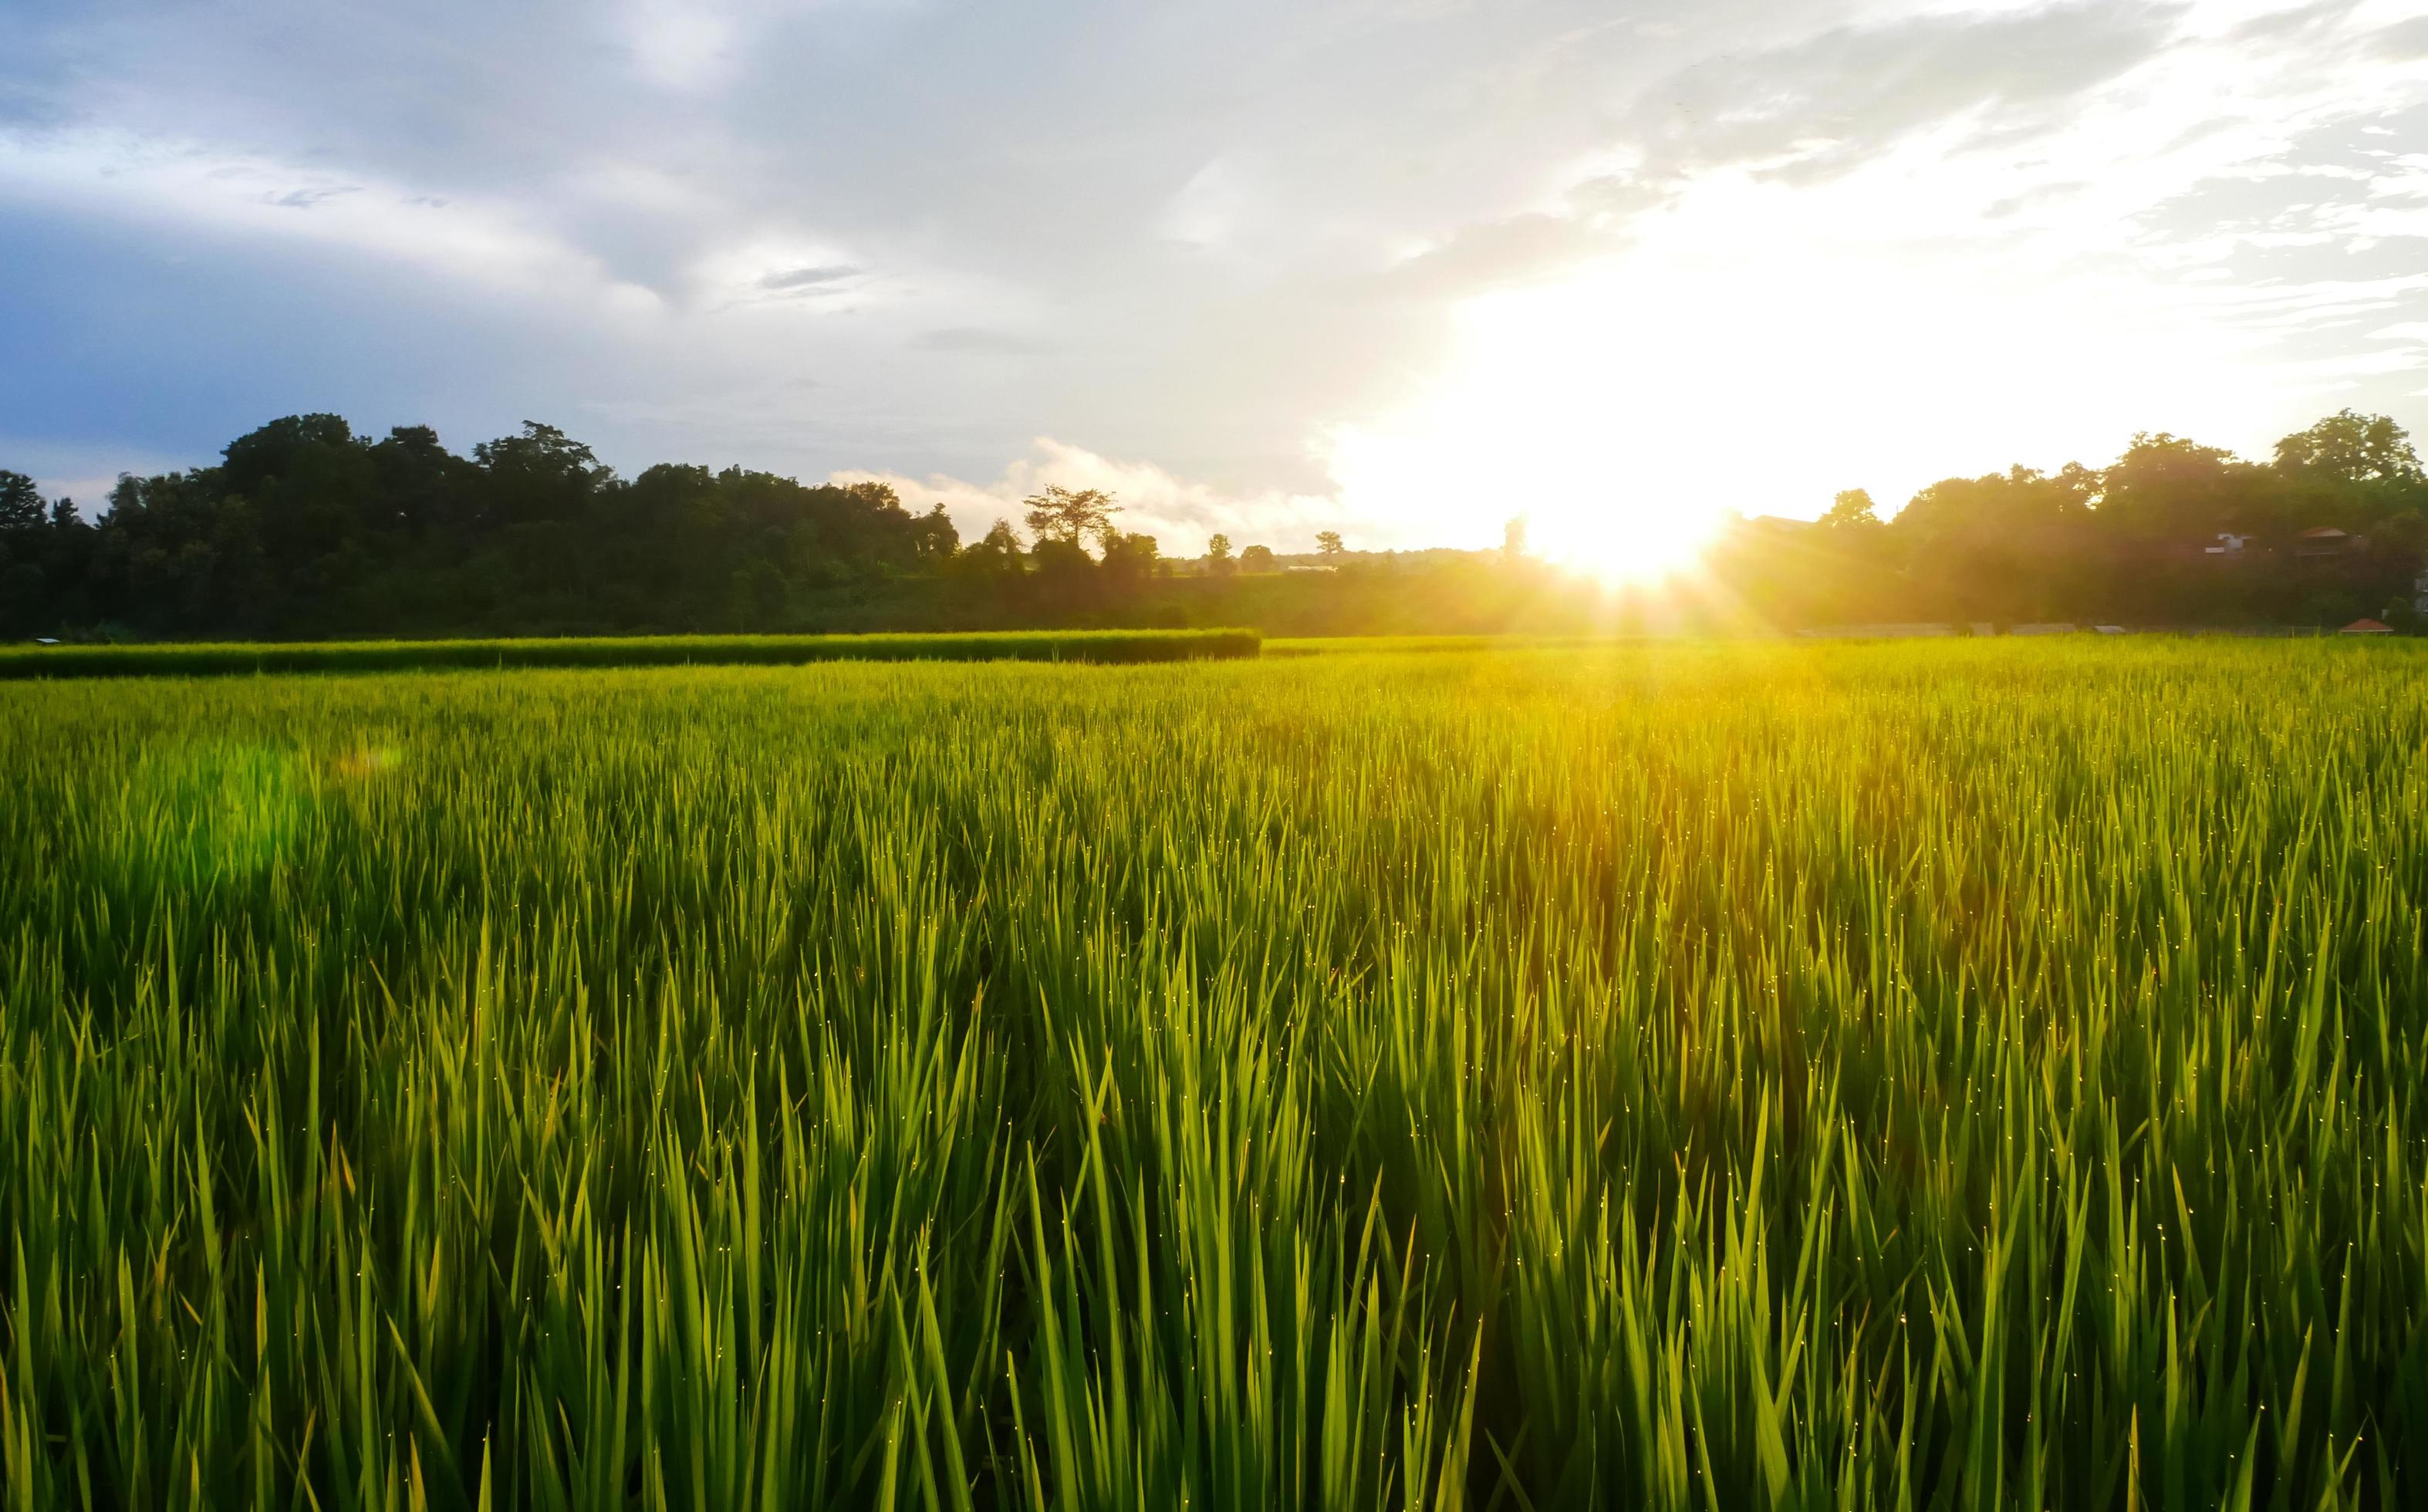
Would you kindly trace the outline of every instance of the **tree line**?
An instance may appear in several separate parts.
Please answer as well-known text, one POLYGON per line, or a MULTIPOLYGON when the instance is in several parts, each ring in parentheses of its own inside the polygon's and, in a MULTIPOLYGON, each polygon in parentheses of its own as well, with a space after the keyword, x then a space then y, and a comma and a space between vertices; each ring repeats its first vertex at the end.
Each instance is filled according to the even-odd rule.
POLYGON ((427 427, 400 427, 375 442, 329 414, 280 419, 230 443, 217 466, 148 477, 123 476, 91 523, 67 500, 44 508, 22 475, 0 473, 0 594, 8 629, 113 627, 146 635, 263 637, 616 629, 774 628, 793 585, 932 570, 956 555, 956 530, 941 510, 914 516, 883 485, 808 485, 768 473, 662 464, 625 481, 561 430, 538 423, 456 455, 427 427))
POLYGON ((2053 473, 2027 468, 1933 483, 1884 520, 1866 492, 1849 489, 1811 527, 1752 522, 1730 533, 1712 561, 1714 574, 1750 607, 1787 623, 1820 624, 1901 620, 2116 622, 2136 625, 2337 625, 2365 616, 2413 629, 2428 538, 2428 480, 2405 432, 2389 419, 2345 410, 2277 441, 2270 459, 2256 463, 2171 434, 2142 435, 2104 469, 2071 464, 2053 473))
MULTIPOLYGON (((1803 626, 1912 619, 2329 624, 2368 615, 2407 628, 2428 538, 2428 485, 2406 434, 2387 419, 2345 411, 2283 439, 2264 463, 2168 435, 2142 435, 2109 467, 2010 471, 1932 484, 1886 518, 1862 489, 1842 493, 1819 521, 1739 520, 1713 546, 1703 579, 1665 594, 1608 593, 1527 558, 1521 520, 1494 552, 1355 553, 1326 531, 1316 559, 1336 572, 1288 574, 1271 548, 1214 536, 1205 556, 1174 564, 1149 534, 1123 530, 1110 494, 1050 487, 1025 501, 1025 534, 1007 518, 967 543, 940 505, 916 513, 884 484, 808 484, 761 471, 664 464, 625 480, 560 429, 536 423, 457 455, 429 427, 400 427, 374 441, 330 414, 283 418, 231 442, 215 467, 120 480, 95 518, 0 469, 0 633, 71 638, 209 637, 254 638, 1239 623, 1273 632, 1582 630, 1649 622, 1803 626)), ((1478 500, 1479 510, 1523 515, 1523 500, 1478 500)))

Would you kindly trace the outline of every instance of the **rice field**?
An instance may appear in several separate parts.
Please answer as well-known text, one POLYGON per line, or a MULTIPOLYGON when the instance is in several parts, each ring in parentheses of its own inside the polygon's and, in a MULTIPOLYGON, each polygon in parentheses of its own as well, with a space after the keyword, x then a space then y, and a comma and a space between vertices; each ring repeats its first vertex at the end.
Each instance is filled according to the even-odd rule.
POLYGON ((1127 666, 919 663, 9 683, 0 702, 0 1490, 10 1508, 2394 1507, 2428 1499, 2427 659, 2408 645, 2146 641, 1511 649, 1127 666))

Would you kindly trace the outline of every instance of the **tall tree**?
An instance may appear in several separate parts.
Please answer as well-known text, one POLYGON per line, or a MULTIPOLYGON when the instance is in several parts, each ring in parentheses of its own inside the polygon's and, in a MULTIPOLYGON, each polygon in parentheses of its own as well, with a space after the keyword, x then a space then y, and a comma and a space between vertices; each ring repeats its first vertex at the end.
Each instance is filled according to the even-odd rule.
POLYGON ((1091 538, 1102 542, 1113 529, 1109 518, 1120 510, 1111 494, 1100 489, 1073 490, 1053 485, 1025 500, 1027 525, 1038 541, 1058 541, 1083 547, 1091 538))
POLYGON ((923 561, 939 562, 949 560, 959 547, 959 533, 942 502, 938 501, 926 515, 918 517, 913 529, 912 542, 914 554, 923 561))
POLYGON ((1864 488, 1841 490, 1834 497, 1830 508, 1820 518, 1819 524, 1834 532, 1844 533, 1868 531, 1881 526, 1873 499, 1864 488))
POLYGON ((38 486, 28 475, 0 468, 0 531, 29 531, 43 524, 44 507, 38 486))
POLYGON ((2421 480, 2421 466, 2405 431, 2387 416, 2364 416, 2347 408, 2275 443, 2274 464, 2284 471, 2346 483, 2416 483, 2421 480))

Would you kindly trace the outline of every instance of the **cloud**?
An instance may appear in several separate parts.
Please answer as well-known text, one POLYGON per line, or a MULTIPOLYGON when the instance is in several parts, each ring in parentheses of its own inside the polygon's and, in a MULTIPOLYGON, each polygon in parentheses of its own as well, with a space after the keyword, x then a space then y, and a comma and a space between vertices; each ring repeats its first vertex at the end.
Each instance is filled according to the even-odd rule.
POLYGON ((740 62, 735 46, 741 29, 738 19, 729 8, 707 0, 646 0, 624 10, 621 26, 633 69, 650 82, 673 90, 699 90, 727 81, 740 62))
MULTIPOLYGON (((206 456, 231 406, 334 407, 496 435, 530 412, 563 419, 627 468, 672 455, 812 475, 849 466, 954 482, 982 510, 1040 469, 1133 468, 1124 485, 1182 550, 1222 518, 1237 539, 1322 521, 1384 539, 1414 526, 1388 492, 1337 482, 1339 436, 1409 434, 1439 391, 1474 397, 1472 316, 1509 297, 1578 302, 1542 319, 1540 365, 1601 373, 1616 392, 1709 384, 1712 408, 1813 405, 1797 353, 1816 329, 1895 333, 1940 393, 2001 390, 2002 339, 2048 344, 1997 312, 2126 323, 2135 353, 2196 354, 2196 393, 2126 393, 2119 427, 2157 422, 2253 445, 2322 394, 2428 424, 2373 331, 2426 320, 2419 147, 2428 140, 2428 35, 2400 2, 1871 0, 1532 0, 1524 6, 1263 0, 997 9, 826 0, 431 0, 409 14, 352 0, 114 1, 0 11, 0 348, 28 354, 0 377, 0 414, 141 456, 206 456), (1799 330, 1742 330, 1747 309, 1799 330)), ((1917 449, 1889 417, 1864 423, 1865 449, 1917 449)), ((1822 499, 1844 480, 1787 475, 1777 485, 1822 499)), ((1611 405, 1579 404, 1601 446, 1611 405)))
POLYGON ((861 277, 866 270, 846 264, 810 266, 771 271, 761 276, 758 287, 773 291, 784 291, 840 283, 861 277))
POLYGON ((694 253, 687 266, 668 276, 684 304, 706 311, 755 306, 783 306, 807 315, 831 316, 901 301, 906 291, 900 280, 876 271, 864 260, 841 250, 826 240, 787 230, 759 234, 694 253))
POLYGON ((1039 338, 987 328, 961 326, 923 330, 911 338, 913 345, 922 351, 996 355, 1031 355, 1053 351, 1055 344, 1039 338))
POLYGON ((2387 26, 2374 33, 2371 40, 2379 55, 2387 60, 2400 62, 2428 58, 2428 15, 2387 26))
POLYGON ((1882 25, 1840 26, 1796 42, 1700 60, 1647 91, 1623 133, 1643 153, 1642 175, 1660 181, 1731 164, 1809 184, 1847 171, 1915 133, 1960 120, 1984 140, 2015 139, 2044 127, 2079 96, 2160 53, 2182 14, 2181 7, 2104 2, 2008 12, 1925 15, 1882 25))
POLYGON ((633 313, 658 304, 653 291, 615 279, 585 250, 541 228, 509 206, 437 199, 412 187, 334 176, 323 167, 199 140, 140 138, 106 130, 80 128, 66 131, 0 133, 0 201, 165 222, 187 235, 301 241, 426 268, 456 278, 525 295, 584 299, 605 312, 633 313))
MULTIPOLYGON (((828 8, 845 8, 823 0, 613 0, 603 8, 611 36, 618 42, 632 71, 647 82, 674 95, 695 95, 730 87, 750 73, 759 49, 792 18, 828 8)), ((864 8, 884 9, 882 0, 864 8)))
POLYGON ((1167 239, 1205 251, 1235 250, 1256 206, 1257 194, 1240 164, 1219 156, 1197 169, 1164 205, 1157 225, 1158 234, 1167 239))
POLYGON ((1427 247, 1394 265, 1388 276, 1412 293, 1435 298, 1470 296, 1567 272, 1579 265, 1616 253, 1623 243, 1616 234, 1600 228, 1597 218, 1532 210, 1505 220, 1462 226, 1437 245, 1427 247))
POLYGON ((831 475, 838 484, 872 481, 889 485, 914 510, 942 502, 966 540, 982 534, 999 518, 1020 526, 1025 512, 1025 499, 1052 485, 1076 489, 1100 488, 1112 494, 1122 509, 1115 521, 1124 530, 1153 534, 1166 556, 1201 555, 1212 533, 1228 533, 1238 548, 1261 542, 1285 551, 1312 550, 1319 530, 1359 528, 1334 497, 1271 490, 1243 495, 1180 479, 1152 463, 1120 461, 1049 436, 1035 439, 1031 455, 1013 460, 995 482, 980 485, 939 473, 919 480, 894 473, 845 470, 831 475))
MULTIPOLYGON (((345 185, 327 188, 301 189, 269 197, 268 203, 286 208, 307 209, 329 199, 360 191, 360 186, 345 185)), ((435 208, 443 207, 443 202, 434 204, 426 197, 416 196, 405 201, 410 205, 427 205, 435 208)))

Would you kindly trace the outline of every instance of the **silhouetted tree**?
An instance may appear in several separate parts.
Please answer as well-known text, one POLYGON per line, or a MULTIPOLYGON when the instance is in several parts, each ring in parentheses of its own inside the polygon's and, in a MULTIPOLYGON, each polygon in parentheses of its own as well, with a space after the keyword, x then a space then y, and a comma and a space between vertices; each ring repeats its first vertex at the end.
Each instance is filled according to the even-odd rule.
POLYGON ((959 546, 959 533, 941 501, 935 503, 927 513, 918 518, 912 537, 913 553, 920 561, 933 563, 949 560, 959 546))
POLYGON ((42 545, 46 534, 43 502, 32 478, 19 472, 0 470, 0 633, 24 634, 39 627, 50 595, 42 545))
POLYGON ((0 470, 0 532, 30 531, 44 523, 44 505, 37 485, 29 476, 15 471, 0 470))
POLYGON ((1820 518, 1819 522, 1824 528, 1842 533, 1871 531, 1881 526, 1873 499, 1864 488, 1842 490, 1834 496, 1831 506, 1820 518))
POLYGON ((2404 430, 2387 416, 2362 416, 2347 408, 2277 442, 2274 451, 2275 467, 2290 474, 2323 477, 2338 483, 2420 483, 2421 466, 2404 430))
POLYGON ((1098 489, 1073 491, 1055 485, 1025 500, 1027 525, 1038 542, 1059 541, 1082 547, 1091 539, 1103 540, 1112 529, 1109 517, 1120 510, 1111 494, 1098 489))

